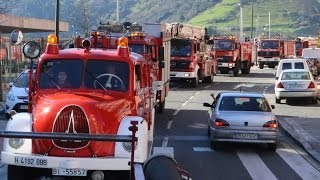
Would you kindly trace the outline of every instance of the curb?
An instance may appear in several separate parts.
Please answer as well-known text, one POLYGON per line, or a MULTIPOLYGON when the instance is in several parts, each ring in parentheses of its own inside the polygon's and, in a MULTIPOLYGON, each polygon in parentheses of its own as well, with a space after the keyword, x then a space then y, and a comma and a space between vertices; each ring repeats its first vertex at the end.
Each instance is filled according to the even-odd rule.
POLYGON ((277 121, 279 122, 279 126, 283 131, 287 135, 291 138, 301 147, 314 159, 319 163, 320 163, 320 153, 316 151, 306 139, 302 138, 299 134, 294 131, 294 129, 299 129, 289 125, 285 120, 280 120, 282 121, 277 121))

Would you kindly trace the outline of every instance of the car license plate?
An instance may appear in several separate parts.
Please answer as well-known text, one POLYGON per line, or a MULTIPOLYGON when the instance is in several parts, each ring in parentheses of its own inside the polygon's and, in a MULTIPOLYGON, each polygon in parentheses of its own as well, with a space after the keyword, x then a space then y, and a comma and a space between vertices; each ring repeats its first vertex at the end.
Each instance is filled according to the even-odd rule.
POLYGON ((63 168, 53 168, 52 171, 52 175, 59 176, 87 176, 87 170, 83 169, 79 169, 63 168))
POLYGON ((223 68, 224 67, 228 67, 229 65, 229 63, 222 63, 223 68))
POLYGON ((46 159, 38 158, 21 157, 16 157, 14 159, 14 163, 17 165, 19 165, 34 166, 39 167, 46 167, 48 163, 46 159))
POLYGON ((242 139, 258 139, 258 134, 256 133, 235 133, 233 137, 235 138, 242 139))
POLYGON ((20 108, 21 109, 25 110, 28 109, 28 105, 21 105, 20 108))

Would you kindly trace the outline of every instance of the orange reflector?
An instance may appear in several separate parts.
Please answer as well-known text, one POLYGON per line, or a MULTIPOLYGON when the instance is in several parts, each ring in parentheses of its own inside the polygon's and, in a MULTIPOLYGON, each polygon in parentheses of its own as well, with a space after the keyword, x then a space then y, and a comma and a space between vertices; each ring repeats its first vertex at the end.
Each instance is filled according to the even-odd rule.
POLYGON ((128 47, 128 38, 124 37, 120 37, 118 42, 118 46, 123 47, 128 47))
POLYGON ((54 34, 50 34, 48 37, 48 43, 51 44, 57 44, 57 36, 54 34))

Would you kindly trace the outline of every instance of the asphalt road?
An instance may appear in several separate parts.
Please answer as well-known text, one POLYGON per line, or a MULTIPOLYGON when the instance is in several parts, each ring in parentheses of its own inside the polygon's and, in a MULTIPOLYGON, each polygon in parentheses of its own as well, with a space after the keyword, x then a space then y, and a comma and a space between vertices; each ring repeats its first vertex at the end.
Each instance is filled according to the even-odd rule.
POLYGON ((254 67, 249 75, 240 75, 238 78, 231 75, 217 75, 213 84, 200 84, 199 88, 194 89, 185 84, 173 84, 166 102, 166 109, 164 113, 158 115, 156 122, 156 140, 153 146, 161 147, 172 153, 182 168, 190 172, 193 178, 197 180, 228 179, 290 179, 320 179, 319 164, 281 131, 280 132, 278 150, 274 153, 268 151, 264 145, 236 144, 227 144, 220 150, 214 151, 209 148, 209 141, 207 135, 207 128, 208 108, 202 106, 202 102, 213 102, 210 93, 218 94, 221 91, 238 91, 261 92, 266 94, 268 101, 276 106, 274 112, 279 120, 294 118, 314 118, 319 120, 319 113, 320 105, 307 104, 299 102, 292 104, 287 104, 283 101, 282 104, 275 104, 274 91, 274 74, 275 70, 267 68, 261 70, 254 67))
MULTIPOLYGON (((275 113, 280 121, 285 118, 290 119, 294 119, 313 118, 319 121, 319 113, 320 105, 307 104, 303 103, 288 104, 284 103, 280 104, 275 104, 274 91, 274 69, 266 68, 262 70, 255 67, 249 75, 239 75, 239 77, 234 77, 231 75, 217 75, 213 84, 202 84, 196 89, 190 87, 186 84, 182 84, 172 83, 171 89, 166 101, 166 109, 162 114, 158 114, 156 120, 155 131, 154 152, 160 151, 168 153, 175 157, 181 168, 187 170, 191 175, 194 180, 231 179, 243 180, 250 179, 268 180, 275 179, 320 179, 320 164, 312 158, 280 130, 278 150, 274 153, 267 150, 264 145, 236 144, 226 144, 224 148, 214 151, 209 148, 209 141, 207 135, 207 128, 208 108, 202 106, 202 102, 211 102, 210 92, 217 94, 221 91, 248 91, 261 92, 265 93, 270 103, 276 105, 275 113)), ((6 180, 6 166, 0 166, 0 180, 6 180)))

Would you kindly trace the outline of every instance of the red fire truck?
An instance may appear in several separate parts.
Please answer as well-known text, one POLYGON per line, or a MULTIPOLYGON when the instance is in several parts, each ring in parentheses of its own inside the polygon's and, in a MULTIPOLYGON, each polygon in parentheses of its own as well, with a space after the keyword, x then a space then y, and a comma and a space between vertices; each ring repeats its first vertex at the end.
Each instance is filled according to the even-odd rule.
POLYGON ((273 68, 278 65, 279 61, 284 57, 283 50, 283 40, 274 38, 276 39, 260 39, 258 43, 258 59, 257 59, 259 66, 260 70, 264 68, 264 65, 268 65, 269 68, 273 68))
POLYGON ((101 23, 98 29, 106 32, 109 37, 116 39, 122 36, 128 37, 129 41, 129 47, 131 51, 142 55, 148 60, 151 67, 151 73, 152 77, 156 83, 157 88, 154 94, 156 94, 157 108, 157 112, 163 112, 165 105, 165 99, 169 92, 169 82, 170 78, 169 74, 170 68, 170 48, 171 32, 167 28, 165 24, 149 24, 151 23, 140 24, 128 22, 123 23, 115 22, 109 22, 105 23, 101 23))
MULTIPOLYGON (((35 79, 31 79, 29 89, 29 113, 15 113, 7 123, 6 132, 17 131, 13 134, 3 133, 8 137, 4 139, 1 155, 2 163, 8 164, 8 179, 32 179, 36 176, 46 177, 57 176, 87 176, 93 179, 102 178, 110 171, 132 170, 133 162, 142 163, 147 159, 153 142, 155 96, 152 96, 152 85, 154 81, 150 74, 149 61, 140 55, 129 51, 128 39, 124 37, 118 40, 118 48, 114 50, 107 50, 109 39, 105 36, 94 33, 90 39, 83 39, 81 45, 76 44, 77 48, 59 50, 56 35, 49 35, 45 52, 40 56, 37 66, 35 79), (132 134, 132 140, 119 142, 114 142, 117 140, 116 136, 128 136, 132 134), (103 142, 105 134, 112 135, 113 142, 103 142)), ((27 43, 23 49, 26 54, 32 55, 40 52, 33 43, 27 43)))
POLYGON ((204 82, 211 83, 216 73, 216 69, 217 65, 216 60, 212 57, 208 51, 207 46, 207 39, 208 41, 206 29, 180 23, 169 23, 167 24, 171 29, 172 34, 171 45, 171 60, 170 77, 172 81, 180 81, 182 80, 191 82, 193 87, 197 87, 200 79, 204 82))
POLYGON ((233 71, 234 76, 238 76, 240 69, 242 73, 243 74, 249 74, 251 68, 254 63, 256 55, 256 48, 255 44, 248 39, 246 37, 246 41, 241 43, 233 36, 222 36, 218 37, 214 37, 213 40, 213 48, 218 61, 218 70, 219 70, 221 74, 226 74, 230 72, 228 71, 233 71))

